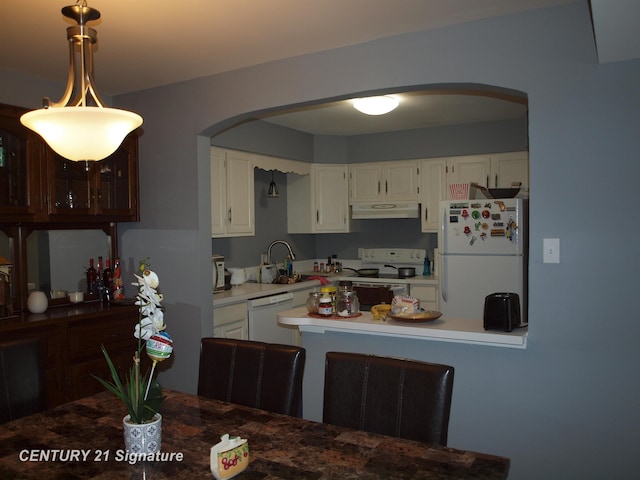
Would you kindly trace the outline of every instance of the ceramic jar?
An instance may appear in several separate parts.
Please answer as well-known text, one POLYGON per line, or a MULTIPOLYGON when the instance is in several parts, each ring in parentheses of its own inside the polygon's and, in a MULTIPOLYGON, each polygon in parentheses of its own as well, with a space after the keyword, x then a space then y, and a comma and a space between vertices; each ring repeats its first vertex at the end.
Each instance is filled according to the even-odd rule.
POLYGON ((27 301, 27 307, 30 312, 36 314, 43 313, 47 310, 48 306, 48 299, 45 293, 41 291, 32 291, 29 295, 27 301))

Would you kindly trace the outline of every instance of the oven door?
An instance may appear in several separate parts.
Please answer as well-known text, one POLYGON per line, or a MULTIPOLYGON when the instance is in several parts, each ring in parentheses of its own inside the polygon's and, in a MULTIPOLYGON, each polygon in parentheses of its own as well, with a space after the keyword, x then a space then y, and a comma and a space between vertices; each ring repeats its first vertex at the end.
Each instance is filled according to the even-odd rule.
POLYGON ((353 288, 358 297, 361 311, 370 311, 372 306, 383 303, 390 304, 396 295, 407 295, 408 289, 406 284, 397 284, 391 285, 387 284, 362 282, 353 282, 353 288))

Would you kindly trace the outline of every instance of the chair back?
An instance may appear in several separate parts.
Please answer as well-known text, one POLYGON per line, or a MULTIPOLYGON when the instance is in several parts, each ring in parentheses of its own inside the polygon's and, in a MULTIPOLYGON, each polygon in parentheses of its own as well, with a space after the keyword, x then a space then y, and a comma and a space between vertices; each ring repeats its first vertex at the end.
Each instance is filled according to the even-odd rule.
POLYGON ((0 423, 10 421, 43 410, 45 405, 44 378, 40 341, 39 337, 0 342, 0 423))
POLYGON ((450 366, 393 358, 351 353, 328 352, 326 356, 323 417, 323 422, 366 431, 442 445, 446 445, 453 385, 454 368, 450 366))
POLYGON ((201 343, 200 366, 199 372, 198 395, 292 416, 302 416, 302 381, 306 355, 305 348, 253 341, 221 338, 202 338, 201 343))

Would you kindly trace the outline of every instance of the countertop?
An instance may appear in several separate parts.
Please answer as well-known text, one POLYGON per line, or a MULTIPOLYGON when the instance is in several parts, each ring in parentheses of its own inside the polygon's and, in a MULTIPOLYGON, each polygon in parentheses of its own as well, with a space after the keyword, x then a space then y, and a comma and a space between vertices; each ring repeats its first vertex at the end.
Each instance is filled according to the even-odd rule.
POLYGON ((322 333, 329 331, 348 333, 400 337, 424 340, 442 341, 524 349, 527 342, 528 328, 515 329, 511 332, 491 331, 485 331, 481 320, 475 321, 456 318, 440 318, 431 322, 421 323, 406 323, 390 319, 385 321, 375 320, 370 312, 361 312, 360 316, 353 318, 333 318, 329 319, 310 317, 305 307, 300 307, 278 313, 278 322, 283 325, 297 326, 301 332, 322 333))
MULTIPOLYGON (((311 281, 303 281, 291 284, 266 284, 249 282, 234 286, 231 289, 213 294, 213 304, 214 308, 262 297, 281 293, 298 291, 308 289, 318 289, 322 286, 320 280, 313 280, 311 281)), ((438 277, 418 275, 414 277, 402 279, 384 279, 389 283, 402 283, 424 285, 439 285, 438 277)), ((339 275, 325 275, 321 275, 336 284, 341 280, 359 281, 366 283, 367 279, 365 278, 341 274, 339 275)), ((304 275, 314 275, 314 272, 300 272, 304 275)))
POLYGON ((107 392, 72 402, 48 411, 0 425, 0 478, 45 479, 121 479, 144 478, 181 480, 212 479, 209 464, 210 449, 226 433, 248 439, 250 452, 248 468, 237 479, 297 479, 301 480, 348 479, 388 480, 398 479, 483 480, 507 478, 510 462, 508 458, 439 446, 345 428, 277 414, 165 389, 166 398, 163 407, 161 457, 147 461, 125 458, 122 421, 125 414, 124 407, 107 392), (77 457, 67 460, 74 451, 77 457))
POLYGON ((137 311, 138 307, 132 304, 113 304, 111 305, 97 301, 92 301, 75 304, 62 304, 51 306, 43 313, 39 314, 35 314, 25 311, 13 316, 0 319, 0 332, 14 330, 19 328, 39 326, 53 325, 58 323, 62 320, 69 321, 81 321, 90 318, 98 318, 102 316, 113 315, 114 312, 118 312, 129 313, 133 311, 137 311))

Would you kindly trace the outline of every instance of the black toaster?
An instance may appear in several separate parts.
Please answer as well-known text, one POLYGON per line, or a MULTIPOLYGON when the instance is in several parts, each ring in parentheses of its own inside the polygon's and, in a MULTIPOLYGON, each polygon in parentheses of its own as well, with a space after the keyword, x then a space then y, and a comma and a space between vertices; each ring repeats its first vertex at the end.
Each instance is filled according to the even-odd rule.
POLYGON ((516 328, 523 326, 522 321, 519 295, 515 293, 493 293, 485 297, 483 324, 485 330, 499 330, 509 332, 516 328))

